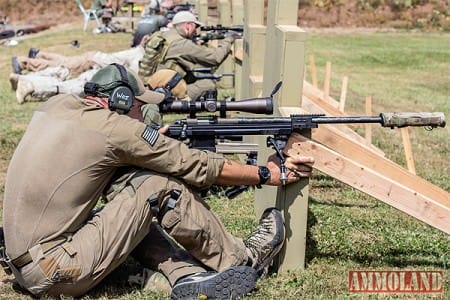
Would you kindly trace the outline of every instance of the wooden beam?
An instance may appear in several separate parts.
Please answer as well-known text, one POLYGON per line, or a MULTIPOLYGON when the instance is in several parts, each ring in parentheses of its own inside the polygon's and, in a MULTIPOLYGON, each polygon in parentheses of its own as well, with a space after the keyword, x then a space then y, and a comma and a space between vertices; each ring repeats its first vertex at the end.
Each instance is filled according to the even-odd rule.
POLYGON ((295 134, 291 138, 289 143, 286 148, 289 155, 295 155, 295 154, 315 157, 314 169, 315 168, 365 193, 414 217, 450 235, 450 198, 447 193, 447 198, 444 203, 428 197, 389 178, 375 171, 368 167, 346 157, 326 147, 308 139, 300 135, 295 134))
MULTIPOLYGON (((320 100, 316 101, 312 100, 305 96, 302 96, 302 109, 306 110, 308 113, 319 114, 324 114, 332 116, 344 116, 344 114, 338 111, 334 108, 326 104, 326 102, 320 100)), ((383 151, 367 141, 366 139, 357 133, 347 125, 341 124, 337 124, 335 127, 343 132, 347 137, 352 139, 356 141, 365 147, 369 150, 381 156, 385 155, 383 151)), ((299 113, 301 112, 291 112, 291 114, 299 113)))
MULTIPOLYGON (((450 206, 450 198, 448 193, 444 190, 418 176, 414 175, 404 168, 392 161, 384 157, 380 157, 378 154, 357 141, 346 137, 335 125, 328 125, 324 124, 313 130, 312 135, 313 140, 320 143, 325 146, 332 149, 340 154, 353 160, 381 174, 386 177, 396 181, 401 184, 445 205, 450 206)), ((288 110, 282 107, 283 112, 291 114, 303 113, 301 110, 292 108, 288 110)))
POLYGON ((334 112, 333 116, 334 115, 339 115, 337 114, 343 115, 343 113, 338 110, 339 104, 340 103, 331 97, 328 97, 328 100, 325 100, 325 96, 323 91, 318 88, 314 86, 310 83, 304 80, 303 85, 303 94, 315 101, 319 102, 323 102, 326 107, 330 107, 327 109, 334 112))

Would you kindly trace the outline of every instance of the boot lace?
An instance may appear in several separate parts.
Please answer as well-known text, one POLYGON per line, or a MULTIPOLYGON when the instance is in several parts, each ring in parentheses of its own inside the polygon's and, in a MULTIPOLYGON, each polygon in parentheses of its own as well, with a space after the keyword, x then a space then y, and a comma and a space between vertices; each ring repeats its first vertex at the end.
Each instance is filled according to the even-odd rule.
POLYGON ((263 218, 258 226, 249 236, 244 242, 245 246, 249 249, 252 255, 255 260, 260 261, 263 248, 268 244, 271 239, 271 235, 273 235, 273 221, 269 218, 263 218))

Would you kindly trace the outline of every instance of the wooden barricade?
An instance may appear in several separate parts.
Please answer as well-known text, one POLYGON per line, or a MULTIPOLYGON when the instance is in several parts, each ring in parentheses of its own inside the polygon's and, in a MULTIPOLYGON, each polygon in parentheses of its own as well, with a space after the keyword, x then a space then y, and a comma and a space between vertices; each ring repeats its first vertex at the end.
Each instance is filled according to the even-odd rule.
MULTIPOLYGON (((274 96, 274 116, 281 116, 302 113, 324 113, 329 116, 343 116, 348 78, 343 77, 341 98, 339 102, 330 97, 330 84, 326 83, 323 91, 318 88, 314 66, 313 85, 304 80, 305 69, 304 56, 305 32, 296 26, 298 6, 298 0, 267 0, 267 27, 264 23, 264 0, 244 0, 244 35, 242 52, 235 51, 241 74, 240 86, 236 81, 237 99, 262 96, 268 96, 277 82, 283 80, 282 89, 274 96)), ((304 155, 310 155, 316 158, 315 168, 424 222, 450 234, 450 198, 447 192, 415 175, 412 163, 408 165, 409 171, 384 157, 383 151, 371 144, 371 134, 366 138, 359 135, 348 125, 321 125, 311 131, 305 131, 291 139, 287 150, 304 155)), ((305 178, 300 183, 277 189, 268 187, 256 191, 255 213, 258 217, 266 207, 275 206, 283 212, 287 233, 286 245, 275 262, 275 267, 280 271, 304 268, 306 248, 306 226, 308 206, 309 181, 305 178)), ((264 137, 250 139, 258 145, 258 164, 264 164, 268 155, 274 151, 267 148, 264 137)), ((331 77, 331 63, 327 63, 327 79, 331 77)), ((366 109, 371 111, 371 105, 369 101, 366 109)), ((411 151, 406 143, 405 152, 411 151)), ((403 137, 409 139, 406 132, 403 137)))
MULTIPOLYGON (((274 97, 274 115, 280 115, 279 106, 300 106, 302 97, 302 86, 304 74, 305 39, 307 34, 297 26, 298 0, 269 0, 267 10, 267 24, 265 46, 265 52, 262 95, 266 96, 270 95, 274 87, 279 81, 284 81, 281 89, 274 97)), ((266 187, 256 191, 255 212, 259 216, 267 206, 275 206, 283 212, 287 234, 285 246, 275 261, 275 268, 281 271, 304 268, 305 261, 308 200, 308 179, 302 179, 299 183, 280 188, 266 187)), ((270 154, 273 154, 273 150, 266 147, 265 137, 258 137, 258 164, 264 164, 270 154)), ((308 135, 311 131, 305 130, 304 134, 308 135)))

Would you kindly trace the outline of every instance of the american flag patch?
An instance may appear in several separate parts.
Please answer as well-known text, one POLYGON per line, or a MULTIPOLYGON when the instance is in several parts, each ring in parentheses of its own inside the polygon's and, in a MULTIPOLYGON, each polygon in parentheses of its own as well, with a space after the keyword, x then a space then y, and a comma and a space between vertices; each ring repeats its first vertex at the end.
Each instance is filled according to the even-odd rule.
POLYGON ((149 145, 154 146, 154 145, 158 139, 159 135, 158 131, 147 125, 144 131, 141 136, 149 145))

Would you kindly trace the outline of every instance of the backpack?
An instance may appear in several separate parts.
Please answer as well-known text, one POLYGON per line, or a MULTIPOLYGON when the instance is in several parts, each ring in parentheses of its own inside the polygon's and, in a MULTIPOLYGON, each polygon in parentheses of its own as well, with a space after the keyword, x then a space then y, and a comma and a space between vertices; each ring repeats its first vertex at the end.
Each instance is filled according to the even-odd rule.
POLYGON ((148 41, 145 46, 145 50, 143 58, 139 62, 139 69, 138 74, 145 83, 146 83, 151 75, 157 70, 158 66, 162 61, 166 55, 168 50, 169 44, 161 31, 157 31, 151 35, 148 41))

